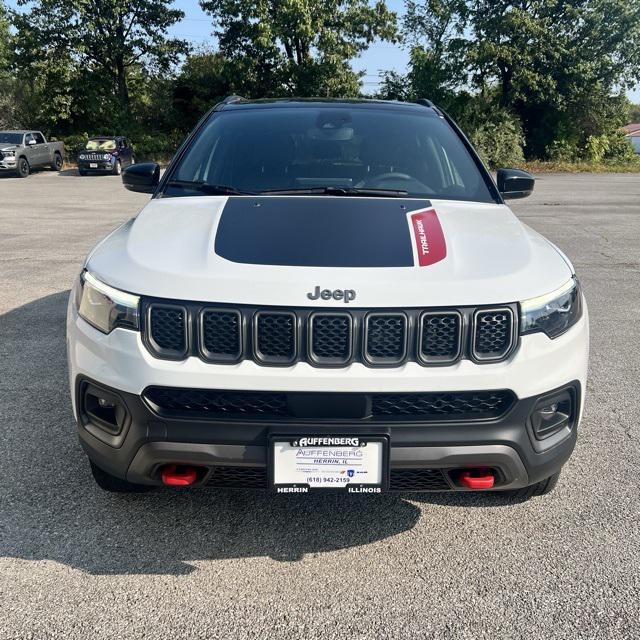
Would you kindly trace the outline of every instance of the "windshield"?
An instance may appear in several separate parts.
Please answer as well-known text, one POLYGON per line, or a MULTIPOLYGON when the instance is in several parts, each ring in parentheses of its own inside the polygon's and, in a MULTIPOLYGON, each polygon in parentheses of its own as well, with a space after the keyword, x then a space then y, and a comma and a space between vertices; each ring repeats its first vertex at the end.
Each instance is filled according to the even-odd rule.
POLYGON ((14 145, 18 145, 22 144, 23 138, 23 134, 19 133, 0 132, 0 143, 6 143, 14 145))
POLYGON ((369 196, 374 190, 401 193, 406 196, 489 202, 495 202, 484 176, 460 138, 445 120, 429 109, 410 109, 336 104, 332 105, 291 107, 249 108, 216 113, 190 146, 171 174, 164 193, 171 196, 194 195, 196 185, 200 193, 238 192, 261 193, 275 191, 316 193, 323 190, 339 195, 339 190, 366 191, 369 196))
POLYGON ((86 146, 87 150, 116 150, 116 141, 113 139, 109 139, 107 140, 89 140, 86 146))

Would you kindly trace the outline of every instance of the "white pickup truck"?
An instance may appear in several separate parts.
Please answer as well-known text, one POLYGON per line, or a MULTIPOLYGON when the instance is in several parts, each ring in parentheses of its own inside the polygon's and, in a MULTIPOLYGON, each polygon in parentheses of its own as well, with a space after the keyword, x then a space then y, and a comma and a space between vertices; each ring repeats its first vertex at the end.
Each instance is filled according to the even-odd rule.
POLYGON ((62 142, 48 142, 40 131, 15 130, 13 131, 0 131, 0 172, 8 171, 17 174, 18 177, 25 178, 29 175, 32 169, 46 167, 50 167, 56 171, 60 171, 64 163, 64 146, 62 142))

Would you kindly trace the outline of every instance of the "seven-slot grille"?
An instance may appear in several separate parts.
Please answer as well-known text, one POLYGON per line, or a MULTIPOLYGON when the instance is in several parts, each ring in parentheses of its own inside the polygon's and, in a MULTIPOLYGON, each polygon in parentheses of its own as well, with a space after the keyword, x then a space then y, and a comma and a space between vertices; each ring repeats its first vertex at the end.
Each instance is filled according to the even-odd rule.
POLYGON ((335 367, 346 366, 352 362, 360 362, 372 367, 393 367, 411 361, 427 366, 449 365, 466 356, 479 363, 503 361, 514 351, 517 339, 517 315, 515 305, 489 309, 468 308, 437 310, 408 309, 384 311, 357 309, 343 310, 286 309, 220 306, 215 307, 194 303, 172 303, 161 301, 144 301, 143 306, 143 339, 148 349, 157 357, 167 359, 183 359, 190 355, 197 356, 208 362, 226 364, 252 359, 261 365, 286 366, 299 362, 308 362, 314 366, 335 367))
POLYGON ((104 159, 105 154, 103 153, 93 153, 89 154, 83 154, 85 160, 92 161, 103 161, 104 159))

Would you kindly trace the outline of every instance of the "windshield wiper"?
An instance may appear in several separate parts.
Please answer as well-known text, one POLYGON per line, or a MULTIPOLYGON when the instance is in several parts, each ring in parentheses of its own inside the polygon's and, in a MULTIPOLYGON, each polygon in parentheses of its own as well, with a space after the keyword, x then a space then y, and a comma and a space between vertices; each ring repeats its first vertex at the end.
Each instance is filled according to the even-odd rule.
POLYGON ((323 195, 346 196, 385 197, 407 197, 409 192, 401 190, 366 188, 328 186, 324 187, 302 188, 295 189, 273 190, 261 191, 260 194, 271 195, 323 195))
POLYGON ((168 181, 167 186, 175 186, 198 191, 207 195, 256 195, 252 192, 239 190, 233 187, 225 185, 216 185, 207 183, 203 181, 192 181, 175 179, 168 181))

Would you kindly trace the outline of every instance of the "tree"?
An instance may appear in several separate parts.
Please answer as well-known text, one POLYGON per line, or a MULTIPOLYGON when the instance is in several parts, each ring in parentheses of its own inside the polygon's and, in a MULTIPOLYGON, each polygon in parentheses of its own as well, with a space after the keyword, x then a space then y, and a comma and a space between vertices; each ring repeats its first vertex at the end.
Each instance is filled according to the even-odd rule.
POLYGON ((589 137, 603 135, 617 127, 625 107, 619 93, 640 80, 640 0, 409 0, 404 24, 413 46, 409 79, 414 90, 431 89, 431 94, 454 103, 450 95, 459 96, 466 89, 474 90, 477 98, 514 116, 522 123, 528 155, 543 156, 553 141, 563 137, 576 147, 585 146, 589 137))
POLYGON ((396 37, 396 15, 388 10, 383 0, 377 0, 373 6, 366 0, 200 0, 200 5, 212 18, 221 53, 233 63, 239 65, 248 84, 246 93, 257 97, 267 95, 319 95, 328 96, 355 95, 359 93, 361 75, 351 70, 350 61, 359 55, 377 38, 392 40, 396 37))
POLYGON ((69 56, 82 74, 93 76, 93 87, 97 89, 98 99, 104 102, 113 94, 117 95, 118 116, 122 122, 129 117, 131 105, 130 77, 143 67, 151 67, 160 72, 167 70, 187 48, 186 42, 166 36, 168 28, 183 17, 183 12, 170 7, 173 0, 52 0, 18 0, 21 5, 27 6, 30 10, 23 14, 14 14, 14 22, 18 32, 18 40, 22 55, 29 57, 35 62, 69 56))
POLYGON ((4 5, 0 0, 0 129, 5 128, 11 128, 19 126, 15 105, 15 82, 11 73, 12 41, 9 26, 8 15, 4 5))
POLYGON ((226 97, 237 91, 234 84, 232 71, 227 61, 221 54, 208 51, 202 51, 189 57, 181 68, 179 73, 172 84, 172 101, 176 119, 184 129, 188 130, 192 128, 207 110, 226 97))

